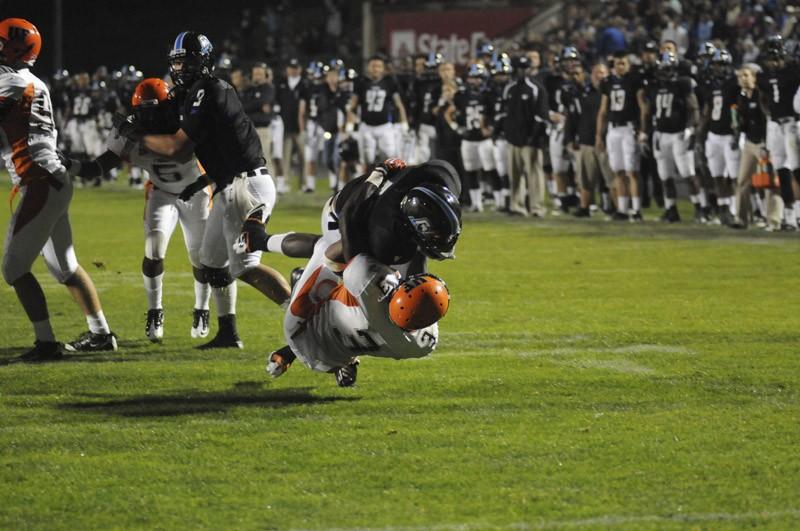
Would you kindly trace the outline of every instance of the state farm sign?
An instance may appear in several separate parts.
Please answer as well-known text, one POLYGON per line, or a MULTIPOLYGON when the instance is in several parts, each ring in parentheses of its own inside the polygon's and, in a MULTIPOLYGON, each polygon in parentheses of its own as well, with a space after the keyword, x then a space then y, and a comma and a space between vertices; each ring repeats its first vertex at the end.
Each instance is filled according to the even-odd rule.
POLYGON ((465 64, 474 58, 478 45, 485 40, 496 41, 514 32, 522 26, 536 13, 533 8, 511 8, 505 9, 398 12, 385 13, 383 17, 383 45, 392 57, 402 58, 412 54, 435 52, 442 53, 446 60, 459 64, 465 64))

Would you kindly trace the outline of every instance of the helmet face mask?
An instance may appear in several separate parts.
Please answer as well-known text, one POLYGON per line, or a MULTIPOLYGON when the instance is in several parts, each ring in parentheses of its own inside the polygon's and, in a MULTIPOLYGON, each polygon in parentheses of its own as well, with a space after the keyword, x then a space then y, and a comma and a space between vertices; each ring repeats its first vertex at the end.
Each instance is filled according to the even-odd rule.
POLYGON ((407 193, 401 202, 400 207, 406 227, 412 238, 417 244, 419 250, 427 257, 438 260, 454 258, 454 249, 461 232, 461 209, 458 200, 450 190, 440 185, 429 184, 415 187, 407 193))

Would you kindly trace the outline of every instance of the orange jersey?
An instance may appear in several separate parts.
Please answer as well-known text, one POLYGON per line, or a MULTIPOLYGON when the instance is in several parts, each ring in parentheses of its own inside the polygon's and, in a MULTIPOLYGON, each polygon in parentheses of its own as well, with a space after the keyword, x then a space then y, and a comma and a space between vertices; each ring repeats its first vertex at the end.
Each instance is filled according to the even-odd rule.
POLYGON ((49 91, 46 85, 27 69, 16 70, 6 66, 0 66, 0 148, 6 167, 9 171, 15 184, 25 185, 33 180, 64 173, 66 171, 56 152, 57 136, 49 91))

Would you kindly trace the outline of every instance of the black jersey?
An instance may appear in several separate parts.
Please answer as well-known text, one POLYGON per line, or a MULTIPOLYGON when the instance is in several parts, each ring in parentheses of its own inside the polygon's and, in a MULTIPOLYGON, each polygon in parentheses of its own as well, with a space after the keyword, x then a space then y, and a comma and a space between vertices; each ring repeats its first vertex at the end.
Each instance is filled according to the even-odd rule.
POLYGON ((656 131, 667 133, 676 133, 684 130, 688 122, 687 103, 694 90, 694 83, 690 78, 678 77, 677 79, 666 81, 658 81, 654 84, 649 86, 647 92, 647 98, 651 107, 651 111, 656 131))
POLYGON ((767 120, 760 102, 760 94, 757 88, 749 97, 744 91, 740 91, 737 97, 736 108, 738 119, 737 121, 741 132, 745 133, 746 139, 751 142, 757 144, 765 142, 766 136, 766 124, 767 120))
POLYGON ((760 91, 767 102, 767 108, 770 119, 775 120, 794 116, 793 99, 800 85, 800 73, 796 66, 786 66, 780 70, 771 72, 763 72, 758 75, 758 86, 760 91))
POLYGON ((479 141, 484 139, 483 127, 489 123, 489 113, 491 109, 488 93, 484 90, 467 88, 455 94, 454 103, 458 112, 457 117, 457 122, 463 130, 462 135, 463 139, 469 141, 479 141))
POLYGON ((307 98, 308 84, 306 80, 301 78, 294 86, 290 85, 289 80, 285 78, 277 83, 276 92, 276 106, 275 111, 280 113, 284 126, 285 133, 290 134, 295 134, 299 132, 299 100, 307 98))
POLYGON ((370 79, 362 79, 355 88, 355 93, 358 97, 361 121, 365 124, 371 126, 378 126, 391 122, 394 114, 394 105, 393 98, 395 94, 399 94, 397 82, 390 76, 385 76, 376 82, 370 79))
POLYGON ((338 89, 332 90, 326 82, 319 87, 316 93, 317 117, 317 121, 323 129, 325 131, 333 133, 338 131, 340 113, 343 117, 349 95, 338 89))
POLYGON ((436 121, 436 117, 434 111, 439 105, 439 100, 441 97, 441 89, 442 85, 439 77, 434 77, 428 76, 419 79, 415 85, 415 96, 416 102, 415 106, 416 120, 417 124, 435 125, 436 121))
POLYGON ((620 78, 613 74, 605 79, 601 85, 601 93, 608 98, 608 103, 607 114, 608 120, 611 125, 624 125, 630 123, 636 124, 639 119, 639 110, 637 98, 637 92, 642 87, 640 77, 633 73, 629 73, 620 78))
POLYGON ((406 221, 400 209, 400 202, 407 192, 417 185, 435 183, 446 187, 458 197, 461 192, 460 180, 453 166, 441 160, 434 160, 420 165, 393 172, 379 182, 364 176, 352 180, 333 198, 333 210, 339 222, 345 259, 349 260, 358 254, 366 253, 388 266, 407 263, 418 254, 417 245, 406 227, 406 221))
POLYGON ((96 113, 96 104, 95 100, 92 96, 90 89, 77 89, 72 92, 70 96, 70 117, 78 120, 79 121, 84 121, 94 117, 96 113))
POLYGON ((718 135, 729 135, 733 134, 731 108, 736 105, 739 89, 735 78, 730 78, 725 80, 710 80, 706 85, 703 95, 703 100, 705 104, 710 110, 709 131, 718 135))
POLYGON ((306 120, 318 121, 319 115, 320 99, 320 93, 323 88, 321 84, 310 84, 304 96, 304 100, 306 101, 306 120))
POLYGON ((508 82, 498 82, 493 80, 487 92, 491 107, 491 118, 494 138, 500 138, 504 137, 503 126, 505 116, 504 113, 504 108, 503 91, 508 82))
POLYGON ((561 75, 548 72, 543 78, 543 83, 547 91, 548 97, 548 107, 551 112, 566 113, 566 108, 563 104, 561 96, 563 85, 567 82, 561 75))
POLYGON ((181 128, 195 144, 195 154, 211 179, 220 186, 228 185, 237 174, 264 166, 265 162, 259 137, 252 122, 245 113, 234 88, 226 82, 217 78, 211 77, 198 80, 187 91, 182 105, 181 128))

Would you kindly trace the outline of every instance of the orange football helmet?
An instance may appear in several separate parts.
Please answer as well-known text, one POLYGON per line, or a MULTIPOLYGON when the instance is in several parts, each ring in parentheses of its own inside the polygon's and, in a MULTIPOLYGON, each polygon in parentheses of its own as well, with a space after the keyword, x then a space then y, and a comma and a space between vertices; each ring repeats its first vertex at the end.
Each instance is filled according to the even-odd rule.
POLYGON ((7 65, 13 66, 20 61, 29 67, 33 66, 41 50, 42 43, 41 35, 35 25, 25 19, 17 18, 8 18, 0 21, 0 55, 7 65))
POLYGON ((429 326, 440 320, 448 311, 450 299, 449 291, 445 283, 439 278, 429 273, 424 273, 409 277, 397 287, 391 297, 389 308, 390 319, 399 327, 407 331, 418 330, 429 326))
POLYGON ((169 89, 167 85, 162 79, 156 78, 146 78, 137 85, 131 98, 131 103, 134 108, 142 106, 156 106, 162 101, 167 100, 169 93, 169 89))

